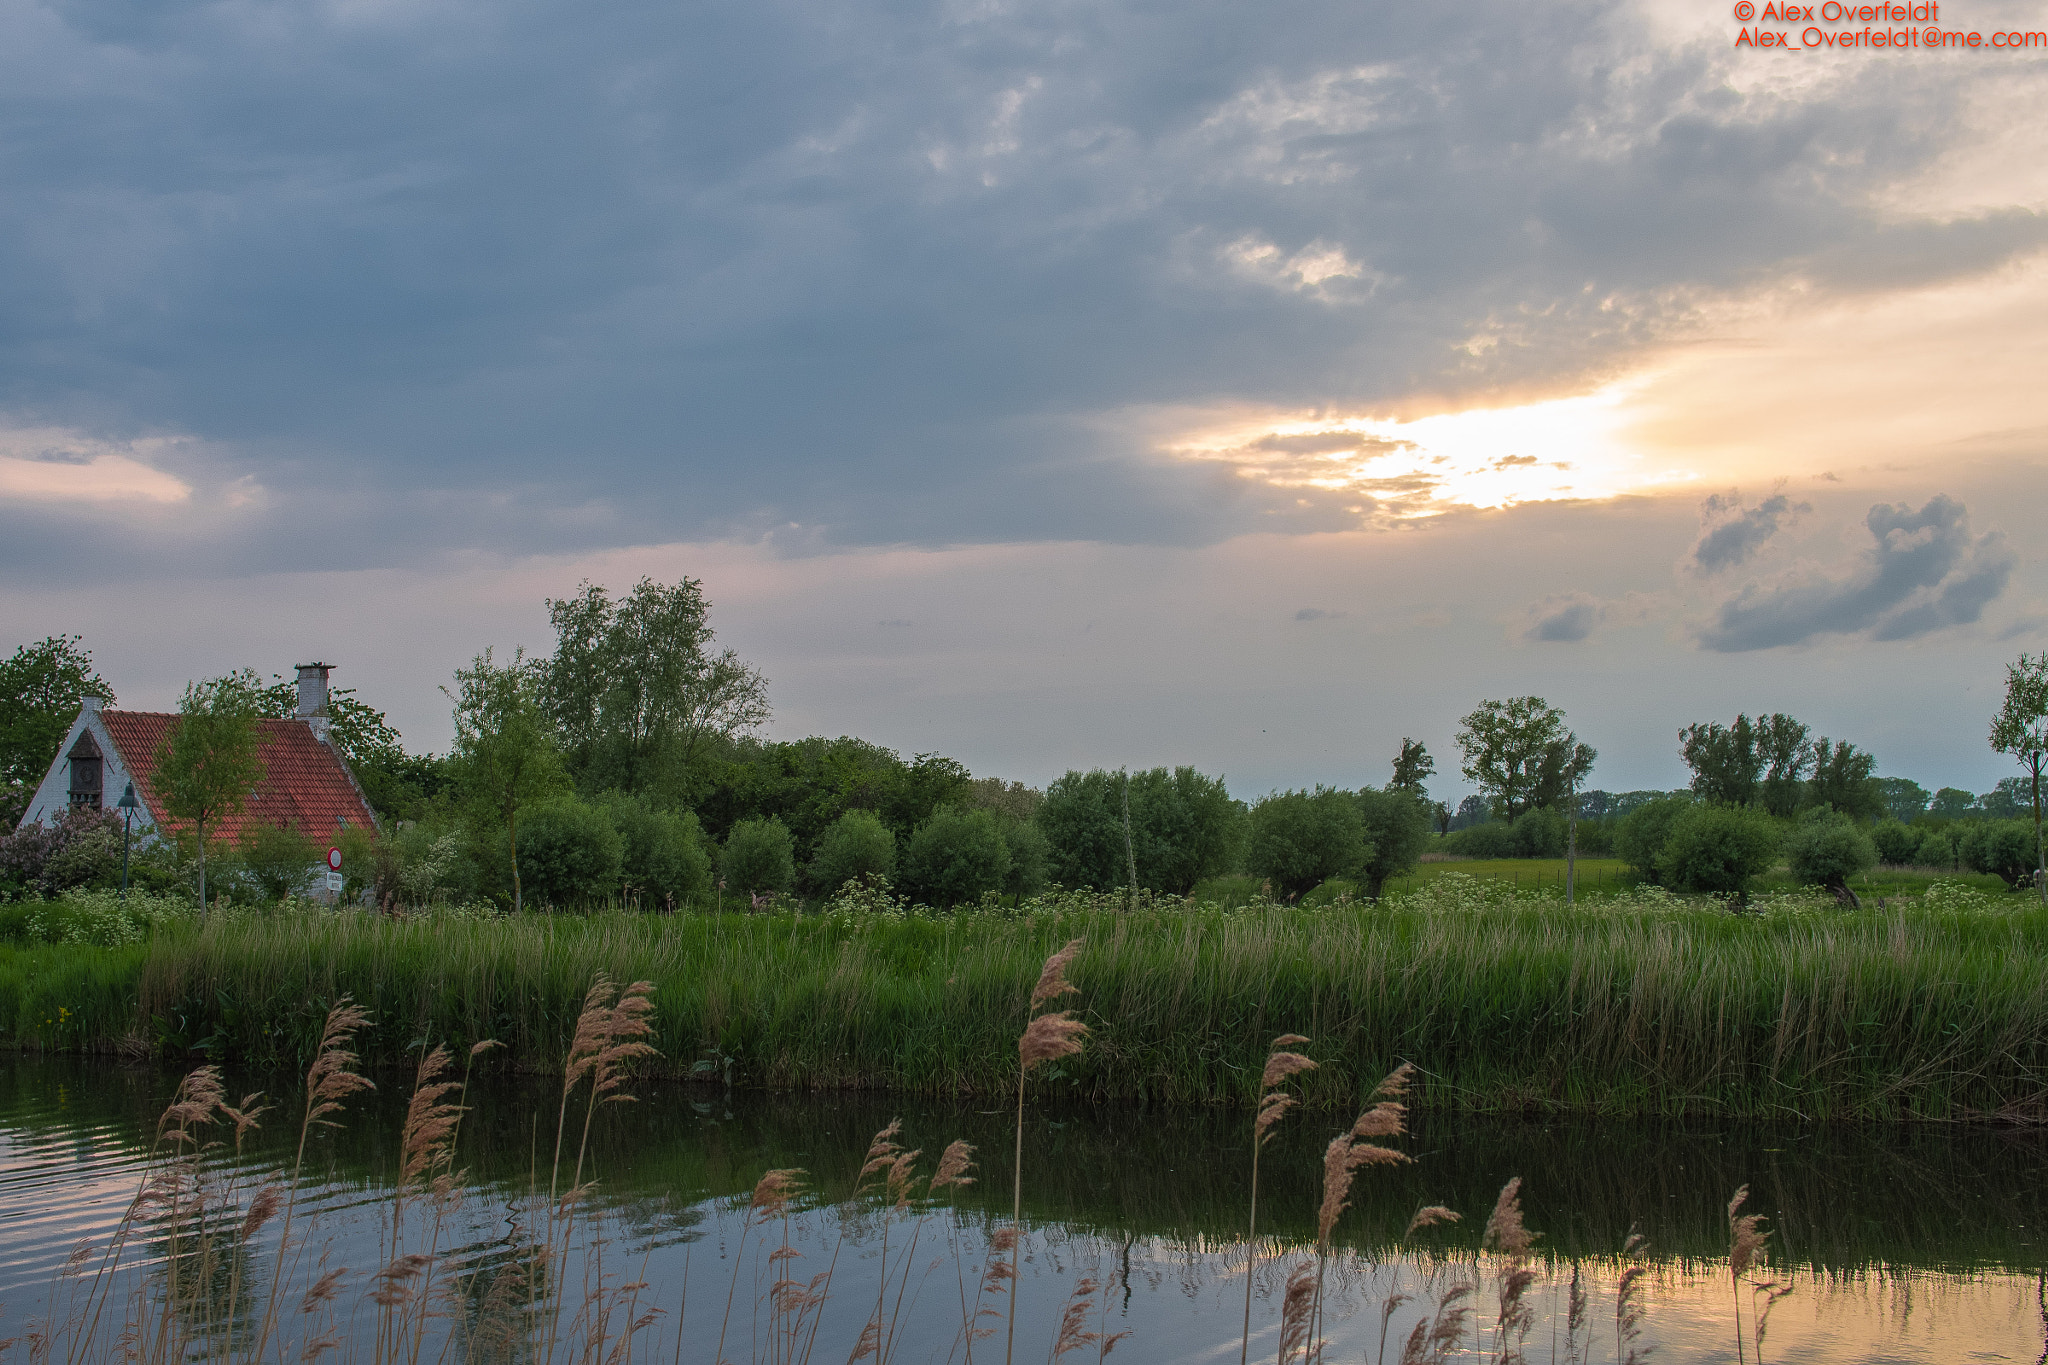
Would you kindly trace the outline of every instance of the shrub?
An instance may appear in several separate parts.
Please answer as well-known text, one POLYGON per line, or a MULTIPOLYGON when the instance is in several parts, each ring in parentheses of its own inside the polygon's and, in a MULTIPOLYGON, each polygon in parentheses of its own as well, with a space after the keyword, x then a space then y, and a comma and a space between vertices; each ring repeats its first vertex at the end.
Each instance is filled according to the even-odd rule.
POLYGON ((1997 875, 2016 888, 2030 880, 2036 865, 2034 832, 2030 822, 2016 819, 1977 822, 1961 840, 1960 852, 1963 862, 1974 871, 1997 875))
POLYGON ((1848 878, 1877 864, 1878 854, 1869 837, 1848 816, 1826 808, 1816 808, 1803 814, 1787 842, 1786 851, 1793 875, 1800 883, 1825 887, 1853 902, 1855 898, 1847 889, 1848 878))
POLYGON ((519 822, 518 864, 524 891, 534 901, 559 907, 578 906, 618 894, 624 863, 624 839, 604 811, 573 798, 559 798, 535 808, 519 822))
POLYGON ((1614 851, 1640 879, 1656 884, 1662 883, 1661 857, 1669 830, 1678 817, 1694 804, 1689 797, 1673 795, 1651 799, 1622 817, 1615 829, 1614 851))
POLYGON ((877 876, 888 878, 895 874, 896 842, 893 834, 873 811, 854 809, 844 812, 825 832, 807 870, 810 885, 819 895, 835 892, 848 881, 877 876))
POLYGON ((1045 834, 1035 821, 1015 818, 996 812, 1010 858, 1010 870, 1003 887, 1004 893, 1021 898, 1036 895, 1048 886, 1051 849, 1045 834))
POLYGON ((1881 862, 1890 865, 1903 865, 1911 863, 1918 851, 1920 836, 1905 824, 1895 819, 1886 819, 1878 822, 1870 831, 1869 836, 1881 862))
POLYGON ((118 887, 121 866, 123 827, 120 815, 84 807, 67 810, 53 825, 34 823, 0 836, 0 892, 11 895, 34 894, 51 898, 77 887, 118 887))
POLYGON ((1513 822, 1514 856, 1525 858, 1561 858, 1565 854, 1566 822, 1562 813, 1551 807, 1537 807, 1524 812, 1513 822))
POLYGON ((1776 821, 1759 809, 1695 805, 1678 813, 1669 825, 1657 863, 1665 885, 1674 889, 1747 899, 1751 879, 1769 868, 1777 854, 1780 838, 1776 821))
POLYGON ((985 893, 1002 890, 1011 872, 1009 848, 997 816, 985 809, 966 811, 950 807, 940 809, 916 829, 902 854, 902 880, 906 890, 916 901, 945 908, 979 900, 985 893))
POLYGON ((325 851, 301 830, 257 817, 246 825, 237 842, 237 860, 242 873, 263 901, 274 902, 302 894, 313 882, 325 851))
POLYGON ((729 832, 719 860, 719 871, 729 889, 753 894, 787 892, 795 882, 795 862, 790 832, 779 818, 739 820, 729 832))
MULTIPOLYGON (((1189 767, 1159 768, 1129 774, 1130 845, 1141 887, 1185 894, 1199 881, 1234 867, 1243 839, 1244 812, 1219 779, 1210 778, 1189 767)), ((1064 886, 1103 889, 1122 887, 1128 879, 1123 813, 1125 775, 1100 769, 1085 773, 1072 770, 1050 785, 1034 817, 1047 841, 1050 875, 1064 886)))
POLYGON ((1332 877, 1358 881, 1374 850, 1366 837, 1364 816, 1350 792, 1320 787, 1312 791, 1291 791, 1270 795, 1252 808, 1246 863, 1251 874, 1271 881, 1278 895, 1299 896, 1332 877))
POLYGON ((1517 856, 1517 843, 1513 826, 1507 821, 1490 821, 1451 833, 1442 840, 1440 848, 1451 855, 1480 859, 1497 859, 1517 856))
POLYGON ((680 905, 710 900, 713 890, 712 858, 694 813, 662 810, 645 796, 613 792, 600 802, 624 841, 622 879, 627 892, 644 898, 653 907, 673 909, 680 905))
POLYGON ((1914 855, 1914 860, 1918 865, 1946 870, 1955 870, 1959 865, 1956 839, 1950 831, 1945 829, 1934 829, 1926 832, 1922 837, 1914 855))

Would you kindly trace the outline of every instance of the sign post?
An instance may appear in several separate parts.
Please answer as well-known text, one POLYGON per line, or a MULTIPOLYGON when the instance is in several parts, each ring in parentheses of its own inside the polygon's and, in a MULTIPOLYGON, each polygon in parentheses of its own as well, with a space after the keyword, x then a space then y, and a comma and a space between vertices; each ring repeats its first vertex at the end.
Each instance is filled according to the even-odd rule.
POLYGON ((344 880, 342 873, 342 850, 337 846, 329 846, 326 855, 326 889, 338 897, 342 891, 344 880))

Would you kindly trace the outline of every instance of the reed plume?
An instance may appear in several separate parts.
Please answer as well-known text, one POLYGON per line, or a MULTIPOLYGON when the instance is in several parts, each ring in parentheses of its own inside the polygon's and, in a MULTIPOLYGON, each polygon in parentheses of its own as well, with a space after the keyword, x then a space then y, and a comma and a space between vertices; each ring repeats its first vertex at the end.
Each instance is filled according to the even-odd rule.
POLYGON ((1501 1257, 1496 1323, 1496 1365, 1526 1365, 1521 1347, 1532 1323, 1533 1311, 1525 1301, 1526 1292, 1537 1276, 1526 1264, 1536 1236, 1525 1227, 1519 1195, 1522 1181, 1517 1177, 1510 1179, 1500 1193, 1485 1230, 1481 1245, 1501 1257))
MULTIPOLYGON (((1013 1166, 1013 1228, 1021 1228, 1021 1169, 1026 1075, 1033 1066, 1081 1052, 1088 1028, 1066 1010, 1037 1015, 1038 1008, 1078 989, 1066 980, 1065 972, 1083 946, 1083 939, 1076 937, 1048 957, 1029 998, 1027 1027, 1019 1039, 1019 1059, 1013 1166)), ((1014 1239, 1011 1248, 1006 1365, 1014 1365, 1015 1313, 1021 1251, 1014 1239)))
POLYGON ((1768 1234, 1760 1230, 1761 1224, 1767 1220, 1764 1215, 1740 1213, 1749 1196, 1749 1187, 1745 1184, 1735 1192, 1727 1207, 1730 1244, 1728 1262, 1736 1313, 1736 1329, 1739 1361, 1746 1359, 1741 1323, 1740 1287, 1742 1279, 1764 1249, 1768 1234))
POLYGON ((1260 1153, 1276 1125, 1299 1102, 1280 1088, 1288 1078, 1315 1068, 1316 1062, 1290 1049, 1308 1043, 1309 1039, 1301 1035, 1286 1032, 1275 1039, 1261 1075, 1260 1090, 1254 1121, 1248 1227, 1245 1301, 1241 1339, 1241 1365, 1248 1361, 1249 1326, 1258 1252, 1256 1229, 1260 1153))
MULTIPOLYGON (((1644 1308, 1641 1301, 1642 1281, 1648 1272, 1647 1267, 1639 1261, 1624 1268, 1617 1284, 1615 1310, 1616 1334, 1616 1349, 1615 1358, 1619 1365, 1638 1365, 1647 1357, 1649 1348, 1640 1348, 1635 1344, 1640 1336, 1644 1308)), ((1632 1229, 1623 1247, 1622 1256, 1626 1259, 1642 1256, 1648 1249, 1648 1240, 1632 1229)))

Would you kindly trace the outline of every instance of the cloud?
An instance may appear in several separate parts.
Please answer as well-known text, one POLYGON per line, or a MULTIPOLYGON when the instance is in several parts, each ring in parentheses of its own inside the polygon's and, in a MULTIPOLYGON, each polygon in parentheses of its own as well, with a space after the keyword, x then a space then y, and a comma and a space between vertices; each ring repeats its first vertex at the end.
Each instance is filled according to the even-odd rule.
POLYGON ((1703 505, 1703 519, 1707 525, 1691 552, 1691 566, 1699 573, 1710 575, 1746 562, 1774 535, 1798 516, 1812 511, 1810 503, 1794 503, 1781 492, 1752 507, 1743 506, 1737 494, 1711 495, 1703 505))
POLYGON ((1999 532, 1972 537, 1964 505, 1938 494, 1916 512, 1907 505, 1877 504, 1864 520, 1875 542, 1858 566, 1844 574, 1804 573, 1773 584, 1750 583, 1719 605, 1712 623, 1698 634, 1699 644, 1715 652, 1738 652, 1796 644, 1827 634, 1863 634, 1878 642, 1910 639, 1950 626, 1973 623, 2007 585, 2016 560, 1999 532))
POLYGON ((1531 609, 1532 622, 1523 634, 1524 639, 1533 642, 1556 643, 1573 643, 1586 639, 1606 614, 1606 605, 1588 595, 1575 593, 1546 599, 1531 609))
POLYGON ((1309 622, 1342 618, 1346 613, 1339 611, 1334 611, 1311 607, 1302 607, 1294 613, 1292 619, 1297 622, 1309 622))

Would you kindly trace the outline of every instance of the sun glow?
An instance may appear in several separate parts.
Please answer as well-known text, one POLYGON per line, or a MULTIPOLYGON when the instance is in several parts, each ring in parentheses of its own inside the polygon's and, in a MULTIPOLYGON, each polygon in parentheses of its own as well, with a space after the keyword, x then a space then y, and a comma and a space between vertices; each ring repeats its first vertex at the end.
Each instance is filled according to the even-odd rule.
POLYGON ((1239 416, 1209 423, 1164 445, 1178 459, 1221 463, 1241 477, 1272 487, 1356 498, 1350 509, 1376 520, 1410 520, 1461 508, 1500 508, 1528 502, 1598 499, 1697 479, 1695 471, 1653 463, 1625 434, 1636 415, 1627 409, 1636 385, 1622 382, 1589 394, 1505 408, 1473 409, 1402 421, 1371 416, 1283 418, 1239 416))

